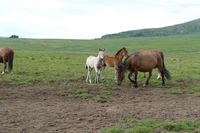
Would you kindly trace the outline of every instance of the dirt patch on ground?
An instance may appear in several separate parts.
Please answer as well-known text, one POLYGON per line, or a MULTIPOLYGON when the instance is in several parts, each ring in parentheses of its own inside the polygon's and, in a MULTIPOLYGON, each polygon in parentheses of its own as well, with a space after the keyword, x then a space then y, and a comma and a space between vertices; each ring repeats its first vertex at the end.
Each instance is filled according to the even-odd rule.
MULTIPOLYGON (((66 91, 66 88, 62 86, 54 87, 28 86, 0 85, 0 132, 8 133, 13 132, 18 132, 22 133, 31 132, 43 133, 47 132, 52 133, 58 132, 77 133, 89 133, 100 132, 100 129, 110 127, 117 127, 122 120, 129 118, 133 118, 141 120, 147 119, 172 120, 200 120, 200 97, 196 97, 188 94, 174 95, 167 94, 160 90, 149 88, 141 88, 137 89, 126 87, 121 87, 117 90, 113 90, 106 103, 99 103, 92 99, 88 100, 76 97, 66 91)), ((99 93, 94 91, 91 93, 99 93)))

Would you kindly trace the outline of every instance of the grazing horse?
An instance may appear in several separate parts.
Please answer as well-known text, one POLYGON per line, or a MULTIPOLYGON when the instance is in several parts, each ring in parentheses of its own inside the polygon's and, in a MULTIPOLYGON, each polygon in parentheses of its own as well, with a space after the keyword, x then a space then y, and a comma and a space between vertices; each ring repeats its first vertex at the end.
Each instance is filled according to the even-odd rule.
POLYGON ((94 67, 96 74, 95 83, 99 83, 99 80, 103 65, 104 65, 103 59, 104 57, 104 53, 105 49, 99 49, 98 55, 97 57, 93 56, 89 56, 86 61, 86 68, 88 71, 87 75, 86 82, 92 83, 91 76, 91 72, 93 69, 94 67))
POLYGON ((117 75, 117 84, 120 86, 124 78, 125 72, 127 70, 129 71, 129 75, 128 76, 129 80, 133 83, 135 87, 138 87, 137 79, 138 71, 143 72, 149 72, 149 75, 144 85, 148 85, 150 78, 152 74, 152 70, 155 68, 158 68, 160 75, 161 73, 162 81, 162 85, 165 85, 165 77, 168 79, 172 78, 171 77, 169 72, 166 68, 164 62, 164 56, 162 52, 157 50, 144 50, 132 54, 127 57, 124 62, 119 65, 118 64, 117 72, 116 77, 117 75), (134 80, 130 78, 134 75, 134 80))
MULTIPOLYGON (((123 57, 128 55, 128 52, 126 48, 124 47, 122 48, 116 53, 114 57, 113 56, 109 56, 105 55, 104 57, 104 61, 105 65, 104 63, 104 70, 106 66, 113 67, 116 69, 117 67, 120 62, 121 64, 121 62, 123 58, 123 57)), ((116 72, 116 71, 115 69, 115 74, 116 72)), ((115 78, 116 80, 116 77, 115 78)))
POLYGON ((9 48, 0 48, 0 63, 3 63, 4 64, 4 68, 1 74, 2 74, 2 75, 6 73, 6 69, 8 65, 8 72, 9 74, 12 70, 13 66, 14 53, 13 49, 9 48))

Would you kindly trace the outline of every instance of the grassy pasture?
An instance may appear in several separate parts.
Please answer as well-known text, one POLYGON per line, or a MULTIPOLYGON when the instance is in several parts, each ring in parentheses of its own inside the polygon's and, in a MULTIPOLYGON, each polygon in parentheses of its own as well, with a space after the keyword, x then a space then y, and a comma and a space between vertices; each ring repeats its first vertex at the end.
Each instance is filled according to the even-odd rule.
MULTIPOLYGON (((41 85, 61 85, 72 84, 72 91, 82 89, 79 93, 75 92, 75 95, 85 98, 91 98, 90 94, 85 94, 85 89, 92 86, 85 84, 86 71, 85 68, 85 61, 88 55, 96 55, 98 48, 105 48, 108 55, 114 55, 120 48, 125 47, 128 49, 129 53, 143 49, 158 49, 163 51, 165 55, 165 63, 172 76, 172 80, 166 82, 169 89, 163 91, 172 94, 191 93, 195 93, 196 96, 199 96, 200 85, 199 81, 200 70, 199 72, 200 60, 199 61, 200 53, 200 41, 199 34, 193 34, 195 35, 180 36, 158 37, 129 38, 119 39, 112 39, 80 40, 67 40, 45 39, 0 39, 0 47, 11 47, 15 49, 14 69, 12 74, 1 76, 0 82, 5 84, 30 85, 38 84, 41 85)), ((107 68, 104 73, 104 77, 105 79, 101 85, 93 85, 100 88, 104 91, 100 95, 93 97, 99 101, 106 101, 107 95, 109 91, 118 88, 114 81, 114 70, 111 68, 107 68)), ((154 88, 159 88, 161 81, 156 80, 157 70, 155 69, 149 85, 154 88)), ((144 83, 145 79, 143 78, 143 74, 140 74, 139 81, 140 86, 144 83)), ((123 84, 125 86, 130 86, 130 82, 126 79, 123 84)), ((4 64, 0 64, 1 69, 4 64)))
MULTIPOLYGON (((200 73, 199 69, 200 63, 199 59, 200 51, 200 40, 198 35, 192 35, 188 36, 159 37, 130 38, 122 39, 95 40, 54 40, 48 39, 44 40, 24 39, 0 39, 0 47, 8 46, 15 49, 15 54, 14 69, 12 75, 5 75, 0 78, 1 83, 22 84, 44 84, 61 83, 66 82, 72 80, 79 80, 84 83, 84 79, 86 74, 85 65, 85 60, 88 55, 96 55, 98 48, 102 48, 102 47, 106 49, 106 54, 113 55, 122 47, 126 47, 130 53, 138 50, 145 49, 158 49, 163 51, 165 55, 165 63, 167 67, 170 71, 172 75, 172 80, 166 83, 174 84, 174 86, 179 87, 178 81, 184 81, 191 85, 193 81, 197 86, 196 82, 200 79, 199 75, 200 73)), ((113 70, 107 69, 104 74, 105 80, 111 80, 114 76, 113 70)), ((151 81, 152 86, 157 85, 159 82, 153 77, 151 81)))
POLYGON ((132 119, 127 119, 122 122, 123 127, 124 126, 128 128, 126 129, 118 128, 114 128, 104 129, 103 128, 102 133, 153 133, 157 132, 166 133, 164 132, 171 133, 179 132, 192 133, 198 133, 200 130, 200 122, 188 121, 184 121, 174 122, 166 121, 162 122, 157 120, 152 120, 140 121, 132 119))

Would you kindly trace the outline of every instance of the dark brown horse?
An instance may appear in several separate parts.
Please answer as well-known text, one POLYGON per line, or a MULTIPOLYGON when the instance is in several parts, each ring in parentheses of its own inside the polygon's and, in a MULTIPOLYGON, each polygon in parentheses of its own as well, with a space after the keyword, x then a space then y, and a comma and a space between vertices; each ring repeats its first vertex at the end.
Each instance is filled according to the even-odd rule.
POLYGON ((9 48, 0 48, 0 63, 3 63, 4 64, 4 68, 1 74, 5 74, 6 73, 6 69, 8 65, 8 72, 9 74, 12 70, 13 66, 14 53, 13 49, 9 48))
POLYGON ((144 85, 148 85, 150 78, 152 74, 152 70, 155 68, 158 68, 162 78, 162 85, 165 85, 165 77, 168 79, 172 78, 171 77, 169 72, 166 68, 164 62, 164 55, 161 51, 157 50, 144 50, 132 54, 127 57, 124 62, 119 65, 118 64, 117 71, 117 75, 116 73, 117 79, 117 84, 120 85, 124 78, 125 72, 127 70, 129 71, 129 75, 128 76, 129 80, 133 83, 135 87, 138 87, 137 79, 138 71, 143 72, 149 72, 149 75, 144 85), (134 74, 134 80, 131 78, 134 74))

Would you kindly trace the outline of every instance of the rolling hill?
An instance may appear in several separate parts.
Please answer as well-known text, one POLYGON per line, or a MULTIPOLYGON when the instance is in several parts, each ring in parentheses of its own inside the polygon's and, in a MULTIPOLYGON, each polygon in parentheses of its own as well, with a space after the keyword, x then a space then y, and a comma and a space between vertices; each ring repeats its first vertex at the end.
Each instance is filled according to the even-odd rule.
POLYGON ((118 38, 135 37, 146 37, 163 36, 180 35, 190 34, 199 33, 200 33, 200 18, 192 21, 191 21, 180 24, 178 24, 170 26, 159 28, 151 28, 147 29, 133 30, 122 32, 112 34, 108 34, 101 37, 103 39, 118 38))

